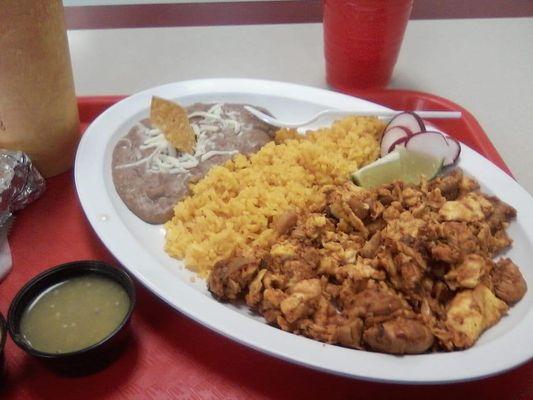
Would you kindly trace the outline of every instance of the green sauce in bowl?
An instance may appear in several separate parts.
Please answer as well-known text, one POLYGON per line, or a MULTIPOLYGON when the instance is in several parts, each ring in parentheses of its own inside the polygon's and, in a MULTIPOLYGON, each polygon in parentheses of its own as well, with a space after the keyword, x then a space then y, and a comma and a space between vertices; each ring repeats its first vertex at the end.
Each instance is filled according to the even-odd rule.
POLYGON ((130 305, 130 299, 125 289, 117 282, 104 276, 96 274, 87 274, 68 279, 52 286, 37 296, 25 309, 20 320, 20 332, 28 344, 33 348, 41 352, 61 354, 73 352, 87 348, 101 341, 115 331, 127 316, 130 305))

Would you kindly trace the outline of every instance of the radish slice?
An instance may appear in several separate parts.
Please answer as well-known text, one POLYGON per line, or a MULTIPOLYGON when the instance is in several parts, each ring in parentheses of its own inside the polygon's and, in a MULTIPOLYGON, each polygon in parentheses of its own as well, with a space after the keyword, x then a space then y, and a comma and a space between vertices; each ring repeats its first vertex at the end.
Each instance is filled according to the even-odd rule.
POLYGON ((455 149, 452 149, 448 144, 445 137, 440 132, 422 132, 411 136, 410 136, 405 145, 406 149, 410 151, 415 151, 427 154, 439 159, 452 159, 455 155, 455 149))
MULTIPOLYGON (((411 133, 406 137, 405 137, 398 139, 389 147, 388 152, 389 153, 390 153, 396 149, 398 147, 405 148, 405 144, 409 137, 420 133, 425 133, 423 132, 414 132, 416 133, 411 133)), ((406 128, 402 127, 400 128, 402 128, 406 130, 406 128)))
POLYGON ((405 112, 397 115, 391 120, 385 129, 385 133, 395 127, 402 127, 408 130, 411 135, 417 132, 424 132, 426 129, 424 124, 421 118, 417 115, 413 113, 409 112, 405 112))
POLYGON ((381 142, 381 155, 382 157, 389 153, 391 145, 397 141, 401 139, 407 139, 410 134, 408 130, 403 127, 398 126, 390 129, 386 131, 383 135, 381 142))
POLYGON ((389 153, 393 152, 396 148, 405 148, 405 144, 411 135, 410 136, 398 139, 389 147, 388 152, 389 153))
POLYGON ((461 152, 461 148, 460 144, 457 140, 449 136, 445 138, 447 142, 449 149, 449 157, 445 157, 444 160, 444 166, 448 166, 454 164, 457 160, 458 159, 461 152))

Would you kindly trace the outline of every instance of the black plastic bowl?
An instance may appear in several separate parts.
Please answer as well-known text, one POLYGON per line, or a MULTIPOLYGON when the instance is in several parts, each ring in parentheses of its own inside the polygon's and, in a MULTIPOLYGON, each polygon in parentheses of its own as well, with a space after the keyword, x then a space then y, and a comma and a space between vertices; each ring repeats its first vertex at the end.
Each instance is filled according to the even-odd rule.
POLYGON ((77 261, 60 265, 44 272, 31 279, 17 294, 11 303, 8 313, 8 324, 9 332, 13 340, 21 349, 43 361, 52 368, 62 373, 70 375, 82 375, 95 372, 103 368, 116 358, 124 348, 129 334, 129 322, 136 300, 134 283, 127 273, 102 262, 98 261, 77 261), (51 353, 43 352, 34 348, 28 343, 20 332, 20 324, 21 318, 28 305, 40 294, 45 290, 56 284, 71 278, 88 274, 97 274, 118 282, 126 291, 129 297, 130 305, 127 313, 123 320, 113 332, 99 342, 86 348, 77 351, 65 353, 51 353))

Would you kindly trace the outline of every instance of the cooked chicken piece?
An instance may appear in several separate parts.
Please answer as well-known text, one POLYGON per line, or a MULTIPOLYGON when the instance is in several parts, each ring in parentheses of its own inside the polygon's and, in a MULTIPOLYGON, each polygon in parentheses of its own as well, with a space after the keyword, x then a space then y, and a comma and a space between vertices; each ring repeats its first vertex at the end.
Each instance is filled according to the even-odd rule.
POLYGON ((269 323, 277 322, 276 321, 281 314, 280 305, 284 299, 286 299, 288 295, 280 289, 268 288, 263 291, 263 298, 259 306, 260 311, 267 321, 269 323))
POLYGON ((312 318, 314 323, 319 325, 326 326, 332 325, 337 323, 338 311, 334 305, 330 302, 325 290, 323 289, 328 285, 326 281, 321 277, 319 286, 320 288, 320 292, 312 318))
POLYGON ((433 180, 429 185, 430 190, 439 189, 440 193, 448 200, 456 200, 460 193, 460 187, 463 176, 462 170, 455 169, 451 173, 433 180))
POLYGON ((406 208, 414 207, 422 202, 422 199, 424 194, 418 190, 415 189, 411 187, 408 187, 402 190, 402 197, 403 203, 406 208))
POLYGON ((386 226, 386 222, 385 220, 380 218, 374 221, 369 222, 366 226, 368 231, 368 235, 371 236, 378 232, 379 232, 386 226))
POLYGON ((432 298, 436 299, 439 303, 443 304, 447 304, 453 297, 455 293, 449 288, 447 284, 438 279, 434 284, 430 293, 431 293, 432 298))
POLYGON ((382 280, 386 278, 386 275, 384 271, 375 268, 362 258, 358 258, 356 264, 347 264, 341 268, 346 273, 346 277, 348 277, 355 281, 360 280, 373 279, 378 280, 382 280))
POLYGON ((273 289, 269 288, 264 291, 263 302, 262 306, 266 308, 279 308, 281 304, 287 297, 286 293, 279 289, 273 289))
POLYGON ((433 211, 439 210, 444 204, 447 200, 442 194, 439 188, 434 190, 426 194, 425 202, 425 205, 433 211))
POLYGON ((362 316, 367 315, 371 315, 375 316, 382 315, 388 315, 399 309, 407 308, 407 304, 391 289, 381 286, 376 285, 366 289, 355 295, 353 295, 348 298, 341 296, 341 301, 343 302, 344 308, 351 308, 357 311, 354 311, 362 316))
POLYGON ((270 256, 278 258, 282 260, 291 260, 297 258, 297 246, 289 242, 281 242, 283 243, 274 244, 270 251, 270 256))
POLYGON ((315 305, 314 302, 317 300, 321 293, 320 281, 317 279, 308 279, 310 280, 299 281, 291 290, 291 294, 280 303, 280 308, 286 320, 291 323, 303 317, 311 314, 315 305))
POLYGON ((346 324, 338 326, 336 332, 336 342, 337 342, 344 346, 355 348, 359 348, 362 346, 360 345, 363 329, 363 320, 357 318, 352 321, 348 321, 346 324))
POLYGON ((347 203, 348 205, 359 219, 363 220, 367 218, 370 213, 370 204, 369 200, 365 197, 365 193, 361 193, 360 195, 353 195, 348 198, 347 203))
POLYGON ((394 202, 394 198, 390 189, 391 188, 385 187, 379 187, 375 189, 377 195, 377 199, 382 205, 386 206, 390 205, 393 200, 394 202))
POLYGON ((415 289, 420 282, 423 276, 423 270, 414 262, 410 261, 401 264, 400 269, 400 275, 402 279, 403 283, 402 287, 406 289, 411 290, 415 289))
POLYGON ((471 222, 480 221, 484 219, 486 215, 492 212, 493 206, 487 199, 480 194, 471 192, 454 201, 448 201, 443 205, 439 211, 439 214, 447 221, 458 221, 471 222))
POLYGON ((462 260, 463 254, 457 247, 453 247, 448 244, 442 243, 437 243, 430 246, 431 255, 434 260, 442 261, 449 264, 454 264, 459 262, 462 260))
POLYGON ((353 249, 347 249, 340 253, 340 258, 343 264, 348 264, 356 262, 357 258, 357 250, 353 249))
POLYGON ((495 294, 509 305, 512 305, 522 299, 527 290, 527 284, 518 268, 510 259, 506 258, 498 261, 492 271, 491 276, 495 294))
POLYGON ((494 255, 507 248, 512 244, 512 241, 504 230, 497 231, 492 237, 492 239, 488 244, 488 248, 490 252, 494 255))
POLYGON ((362 345, 360 345, 362 333, 363 323, 360 319, 356 319, 348 321, 344 321, 337 317, 333 317, 326 323, 317 323, 310 319, 299 320, 297 323, 291 326, 294 331, 300 334, 318 339, 319 340, 328 343, 338 343, 348 347, 360 349, 362 345))
POLYGON ((391 251, 386 251, 384 250, 379 252, 376 258, 378 261, 379 265, 387 274, 389 280, 393 281, 398 275, 398 269, 391 253, 391 251))
MULTIPOLYGON (((272 288, 276 289, 283 288, 287 286, 287 282, 290 278, 286 275, 281 273, 277 273, 270 270, 266 270, 268 271, 264 274, 262 281, 261 279, 263 285, 265 289, 272 288)), ((267 265, 268 267, 268 262, 267 265)))
MULTIPOLYGON (((397 251, 402 255, 407 256, 405 261, 409 261, 411 260, 415 262, 418 266, 424 270, 427 268, 427 263, 421 253, 413 247, 408 245, 404 242, 405 238, 404 237, 404 241, 398 241, 394 246, 397 251)), ((417 245, 414 241, 412 245, 417 245)))
POLYGON ((374 258, 376 255, 382 239, 381 236, 381 232, 376 232, 364 245, 360 252, 361 255, 366 258, 374 258))
POLYGON ((262 293, 263 289, 263 278, 268 270, 262 268, 256 275, 255 277, 249 285, 249 289, 247 295, 246 293, 245 299, 247 304, 252 307, 257 305, 262 299, 263 295, 262 293))
POLYGON ((413 238, 417 238, 421 232, 427 225, 425 221, 414 217, 408 212, 404 210, 398 217, 393 220, 389 221, 387 226, 382 232, 383 235, 395 241, 400 241, 406 236, 413 238))
POLYGON ((493 204, 493 211, 487 221, 493 233, 506 227, 506 223, 515 218, 516 216, 516 210, 512 207, 495 197, 489 197, 489 201, 493 204))
POLYGON ((417 354, 425 352, 433 345, 434 337, 430 329, 421 322, 413 319, 407 319, 402 317, 398 317, 363 330, 363 339, 373 350, 393 354, 417 354))
POLYGON ((308 238, 313 239, 318 238, 319 234, 325 232, 327 228, 331 225, 325 216, 321 215, 314 214, 305 222, 306 233, 308 238))
POLYGON ((489 196, 479 191, 474 191, 461 195, 458 200, 465 202, 468 205, 473 208, 479 207, 486 218, 487 217, 492 214, 494 210, 494 206, 493 201, 491 201, 489 196))
POLYGON ((329 212, 339 220, 339 225, 342 226, 342 230, 348 233, 354 230, 361 233, 363 236, 368 237, 368 232, 361 218, 358 217, 348 202, 354 202, 353 198, 361 196, 359 189, 355 191, 349 187, 346 191, 342 192, 337 191, 333 192, 329 195, 329 201, 332 201, 329 205, 329 212))
POLYGON ((466 193, 478 191, 480 187, 477 181, 476 181, 470 177, 463 175, 462 178, 460 185, 460 193, 461 195, 466 193))
POLYGON ((295 226, 297 221, 298 215, 295 211, 288 211, 275 217, 272 222, 272 228, 279 234, 277 235, 282 235, 287 233, 295 226))
POLYGON ((450 303, 447 313, 446 325, 452 334, 452 339, 453 343, 456 348, 464 348, 471 347, 479 337, 483 331, 496 324, 507 311, 508 307, 504 302, 500 300, 485 286, 481 284, 472 290, 465 290, 458 293, 450 303))
POLYGON ((464 259, 462 263, 453 267, 444 277, 445 281, 452 290, 456 290, 458 288, 466 288, 473 289, 479 284, 483 275, 489 272, 492 267, 492 262, 476 254, 469 254, 464 259))
POLYGON ((479 253, 481 245, 478 238, 465 222, 458 222, 452 221, 440 224, 438 228, 441 239, 451 247, 461 252, 461 254, 479 253))
POLYGON ((260 260, 246 257, 237 257, 227 261, 221 261, 215 266, 208 279, 208 288, 213 295, 220 300, 235 300, 241 298, 248 285, 253 279, 260 265, 260 260))
MULTIPOLYGON (((376 194, 373 190, 367 189, 354 185, 350 182, 347 182, 339 186, 331 185, 326 188, 327 196, 327 203, 330 204, 343 202, 351 206, 356 202, 361 202, 369 204, 369 202, 376 198, 376 194)), ((359 215, 360 218, 364 219, 366 217, 359 215)), ((354 208, 353 212, 357 211, 354 208)), ((367 208, 365 205, 363 208, 367 208)))
POLYGON ((400 215, 403 210, 401 206, 401 203, 397 202, 394 202, 383 211, 383 219, 387 222, 391 222, 397 220, 400 216, 400 215))
POLYGON ((324 255, 320 261, 319 268, 317 272, 324 275, 335 276, 342 271, 339 271, 341 265, 340 261, 336 258, 328 255, 324 255))

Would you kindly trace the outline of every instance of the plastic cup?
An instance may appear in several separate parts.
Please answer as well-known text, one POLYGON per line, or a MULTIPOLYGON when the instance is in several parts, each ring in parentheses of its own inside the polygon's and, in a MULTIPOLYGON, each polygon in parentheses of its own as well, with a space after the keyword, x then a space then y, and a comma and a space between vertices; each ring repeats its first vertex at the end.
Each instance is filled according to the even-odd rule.
POLYGON ((23 151, 28 154, 39 171, 46 177, 57 175, 71 168, 79 136, 79 119, 67 38, 63 14, 62 0, 1 0, 0 5, 0 148, 23 151))
POLYGON ((413 6, 413 0, 324 0, 323 24, 327 82, 333 87, 345 91, 383 87, 389 83, 399 52, 408 20, 413 6))

